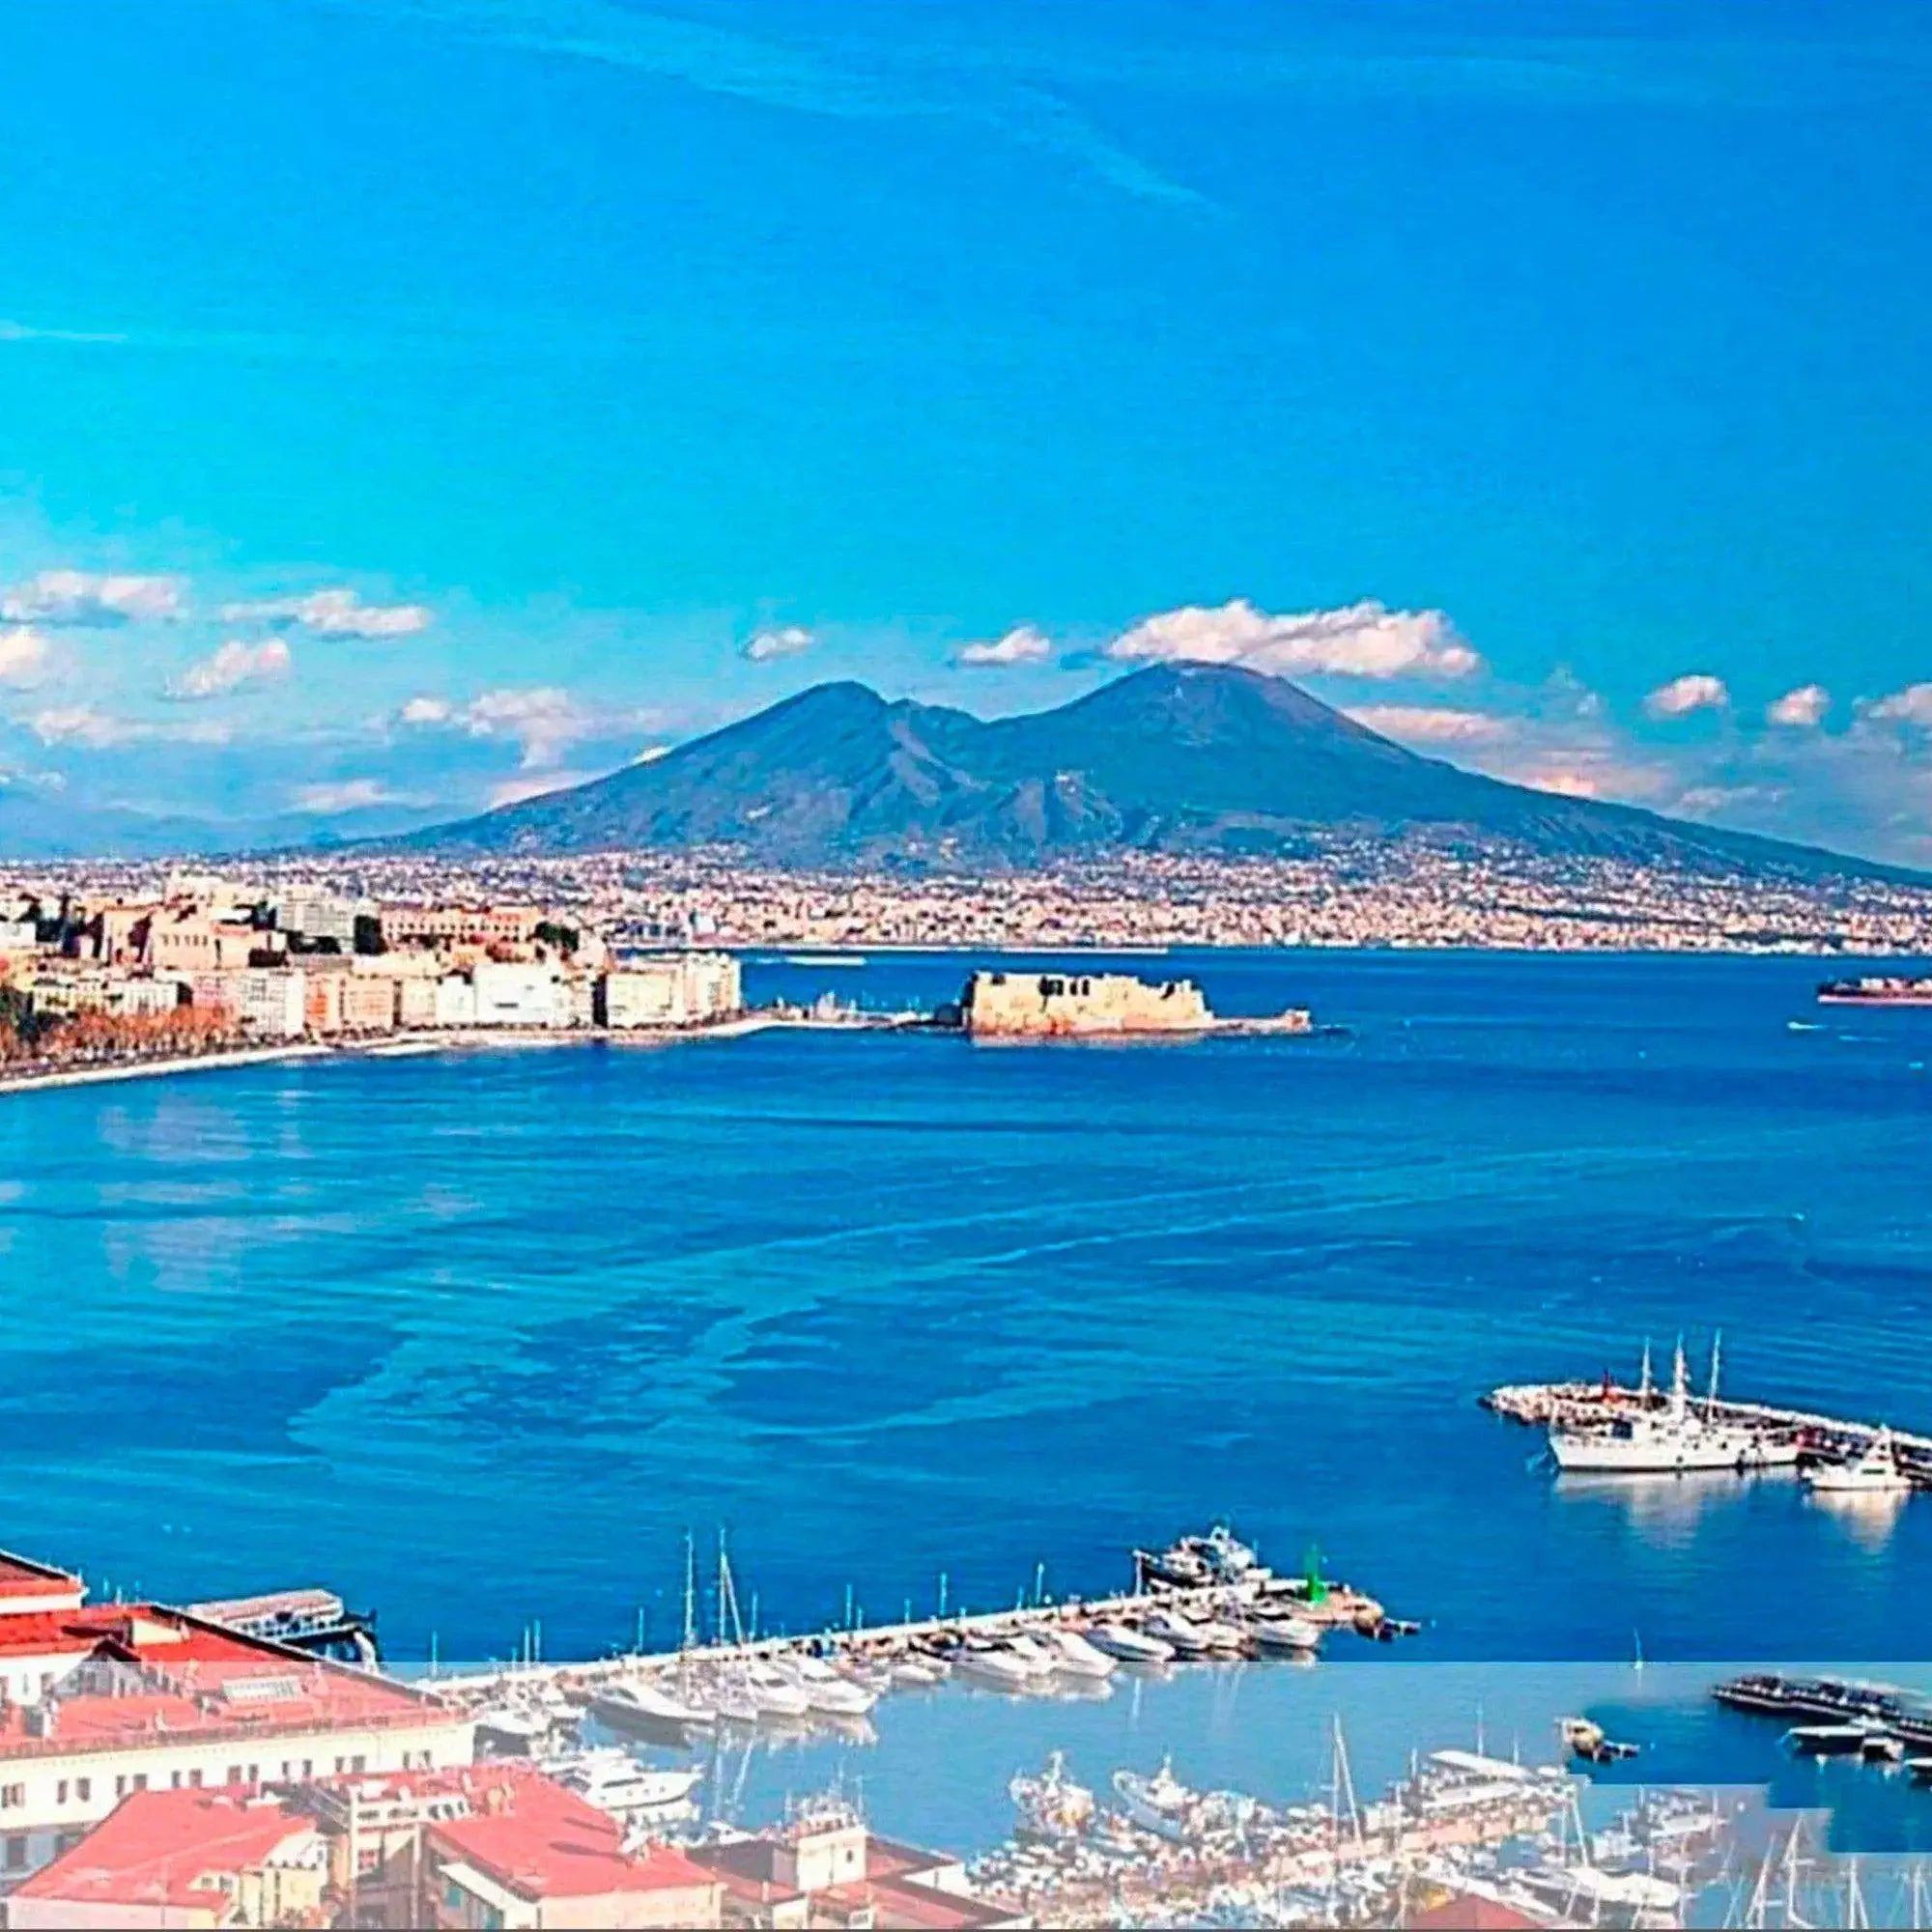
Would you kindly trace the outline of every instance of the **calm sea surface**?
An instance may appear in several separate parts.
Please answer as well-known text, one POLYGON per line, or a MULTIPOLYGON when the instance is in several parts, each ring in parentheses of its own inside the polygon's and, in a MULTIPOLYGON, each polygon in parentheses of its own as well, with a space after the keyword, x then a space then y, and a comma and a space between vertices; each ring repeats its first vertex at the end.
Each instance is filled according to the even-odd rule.
MULTIPOLYGON (((675 1634, 683 1530, 728 1527, 743 1590, 773 1627, 916 1607, 1008 1604, 1044 1569, 1049 1592, 1125 1583, 1129 1546, 1226 1516, 1282 1565, 1308 1549, 1427 1627, 1399 1668, 1429 1659, 1614 1665, 1703 1660, 1931 1658, 1932 1498, 1882 1516, 1826 1508, 1786 1480, 1562 1488, 1526 1467, 1536 1440, 1477 1411, 1474 1396, 1496 1381, 1634 1371, 1646 1334, 1663 1356, 1681 1328, 1699 1365, 1719 1328, 1731 1389, 1932 1428, 1932 1013, 1818 1009, 1812 961, 1230 953, 1186 958, 1222 1011, 1311 1004, 1344 1037, 979 1050, 951 1038, 792 1032, 658 1049, 591 1045, 247 1069, 0 1098, 0 1544, 84 1568, 97 1584, 181 1599, 318 1580, 377 1610, 392 1655, 508 1656, 534 1618, 553 1656, 675 1634)), ((955 994, 958 960, 900 955, 856 967, 753 966, 749 988, 898 1006, 955 994)))

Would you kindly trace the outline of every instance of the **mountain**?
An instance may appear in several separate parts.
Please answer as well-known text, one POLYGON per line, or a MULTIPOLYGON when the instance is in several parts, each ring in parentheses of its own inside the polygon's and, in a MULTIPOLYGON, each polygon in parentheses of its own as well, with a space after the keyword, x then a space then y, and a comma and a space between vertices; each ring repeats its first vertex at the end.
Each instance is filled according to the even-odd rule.
POLYGON ((764 863, 803 866, 889 863, 1013 866, 1124 850, 1246 854, 1293 852, 1340 835, 1514 839, 1548 857, 1607 856, 1697 870, 1911 876, 1810 848, 1513 785, 1416 753, 1362 726, 1286 681, 1235 668, 1185 664, 1143 668, 1053 711, 985 722, 959 710, 886 699, 857 682, 825 683, 662 755, 594 781, 384 842, 393 847, 459 853, 540 853, 733 845, 764 863))
POLYGON ((43 792, 0 782, 0 861, 44 861, 86 858, 151 859, 170 857, 240 855, 304 846, 313 849, 382 838, 420 825, 426 814, 419 810, 381 806, 329 814, 297 810, 239 821, 216 821, 113 807, 91 807, 43 792))

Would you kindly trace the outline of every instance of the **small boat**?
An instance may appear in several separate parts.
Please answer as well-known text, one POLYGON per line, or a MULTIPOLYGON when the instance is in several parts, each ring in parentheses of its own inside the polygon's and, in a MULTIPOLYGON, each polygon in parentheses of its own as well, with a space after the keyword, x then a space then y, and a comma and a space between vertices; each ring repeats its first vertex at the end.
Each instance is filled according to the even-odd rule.
POLYGON ((958 1653, 955 1666, 960 1674, 996 1689, 1011 1691, 1024 1691, 1034 1684, 1037 1674, 1028 1662, 1002 1648, 988 1646, 984 1648, 967 1648, 958 1653))
POLYGON ((1903 1740, 1884 1731, 1871 1731, 1866 1734, 1861 1746, 1861 1755, 1867 1761, 1896 1766, 1905 1762, 1908 1747, 1903 1740))
POLYGON ((1009 1639, 1005 1646, 1008 1654, 1018 1660, 1035 1682, 1042 1681, 1054 1674, 1057 1664, 1055 1654, 1044 1641, 1022 1634, 1009 1639))
POLYGON ((619 1679, 601 1688, 590 1699, 589 1710, 600 1720, 620 1728, 641 1724, 648 1728, 701 1729, 715 1725, 720 1712, 706 1705, 669 1692, 648 1678, 619 1679))
POLYGON ((1560 1730, 1565 1748, 1573 1755, 1586 1762, 1605 1764, 1623 1761, 1638 1755, 1637 1745, 1611 1740, 1600 1724, 1586 1718, 1573 1717, 1561 1720, 1560 1730))
POLYGON ((929 1688, 942 1682, 948 1673, 947 1667, 937 1660, 925 1657, 910 1656, 893 1664, 891 1675, 894 1686, 901 1688, 929 1688))
POLYGON ((1157 1635, 1121 1622, 1103 1622, 1088 1628, 1083 1635, 1091 1647, 1121 1662, 1149 1664, 1171 1662, 1177 1654, 1175 1647, 1157 1635))
POLYGON ((1811 1463, 1801 1471, 1803 1479, 1813 1491, 1833 1493, 1901 1494, 1912 1489, 1911 1480, 1899 1466, 1894 1442, 1889 1428, 1881 1427, 1858 1456, 1842 1462, 1811 1463))
POLYGON ((543 1762, 544 1773, 574 1790, 600 1809, 619 1818, 672 1811, 686 1804, 704 1775, 702 1768, 650 1769, 637 1762, 626 1751, 601 1748, 543 1762))
POLYGON ((779 1719, 804 1719, 813 1710, 813 1702, 805 1686, 787 1672, 773 1664, 751 1664, 743 1675, 745 1688, 761 1716, 779 1719))
POLYGON ((1920 1784, 1932 1784, 1932 1756, 1909 1756, 1904 1762, 1906 1771, 1915 1782, 1920 1784))
POLYGON ((1307 1618, 1276 1612, 1257 1612, 1247 1619, 1247 1631, 1259 1648, 1265 1652, 1298 1654, 1307 1654, 1319 1649, 1323 1634, 1321 1627, 1307 1618))
POLYGON ((476 1740, 479 1747, 489 1755, 531 1755, 547 1738, 552 1728, 552 1720, 540 1713, 511 1705, 482 1710, 475 1715, 476 1740))
POLYGON ((1050 1656, 1054 1671, 1063 1676, 1098 1681, 1110 1677, 1116 1668, 1116 1659, 1102 1651, 1078 1632, 1069 1628, 1059 1628, 1046 1633, 1041 1641, 1050 1656))

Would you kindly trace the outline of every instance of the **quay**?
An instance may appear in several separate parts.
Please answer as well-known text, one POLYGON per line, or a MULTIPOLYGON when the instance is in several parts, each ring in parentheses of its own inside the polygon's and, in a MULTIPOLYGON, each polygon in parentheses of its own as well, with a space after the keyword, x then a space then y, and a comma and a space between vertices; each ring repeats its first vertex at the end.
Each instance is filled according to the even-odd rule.
MULTIPOLYGON (((1932 1489, 1932 1436, 1886 1424, 1711 1394, 1693 1399, 1696 1414, 1713 1424, 1743 1429, 1770 1444, 1792 1447, 1829 1461, 1852 1459, 1883 1433, 1889 1437, 1899 1469, 1918 1489, 1932 1489)), ((1607 1373, 1598 1380, 1502 1385, 1478 1397, 1478 1406, 1508 1421, 1531 1427, 1580 1430, 1604 1427, 1637 1416, 1663 1414, 1669 1400, 1667 1391, 1652 1386, 1647 1376, 1635 1387, 1620 1383, 1607 1373)))
MULTIPOLYGON (((555 1662, 532 1658, 481 1669, 436 1672, 435 1690, 469 1709, 545 1696, 588 1701, 612 1685, 737 1675, 765 1666, 812 1661, 861 1672, 886 1673, 895 1666, 936 1664, 942 1674, 950 1662, 1064 1634, 1128 1631, 1150 1639, 1147 1661, 1223 1661, 1264 1654, 1268 1647, 1255 1634, 1258 1626, 1294 1621, 1306 1627, 1308 1654, 1329 1634, 1347 1632, 1378 1642, 1417 1634, 1419 1624, 1390 1617, 1379 1601, 1361 1589, 1314 1575, 1284 1576, 1256 1564, 1179 1581, 1158 1574, 1164 1559, 1136 1550, 1135 1588, 1116 1595, 1030 1603, 983 1612, 958 1611, 887 1625, 838 1627, 796 1634, 722 1633, 700 1641, 694 1629, 692 1583, 687 1581, 686 1641, 670 1651, 629 1650, 600 1659, 555 1662), (1153 1634, 1179 1624, 1217 1634, 1200 1652, 1177 1652, 1153 1634)), ((720 1595, 730 1605, 736 1597, 725 1568, 720 1595)), ((1210 1545, 1208 1538, 1184 1538, 1177 1548, 1210 1545)))

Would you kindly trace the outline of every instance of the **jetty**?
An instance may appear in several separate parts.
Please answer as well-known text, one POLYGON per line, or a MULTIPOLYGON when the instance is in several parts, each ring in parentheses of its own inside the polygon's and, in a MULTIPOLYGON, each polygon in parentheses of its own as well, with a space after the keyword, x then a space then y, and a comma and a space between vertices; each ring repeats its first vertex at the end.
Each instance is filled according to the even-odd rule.
MULTIPOLYGON (((1693 1399, 1697 1414, 1712 1423, 1745 1429, 1768 1443, 1791 1448, 1821 1461, 1850 1461, 1883 1433, 1889 1434, 1898 1466, 1916 1488, 1932 1489, 1932 1434, 1915 1433, 1890 1424, 1713 1394, 1693 1399)), ((1646 1373, 1634 1386, 1622 1383, 1607 1373, 1596 1380, 1501 1385, 1478 1397, 1478 1406, 1510 1422, 1545 1429, 1586 1430, 1663 1412, 1670 1399, 1667 1391, 1655 1386, 1646 1373)))
MULTIPOLYGON (((1136 1550, 1134 1588, 1115 1595, 1022 1603, 978 1613, 961 1610, 878 1626, 858 1623, 804 1633, 760 1634, 730 1627, 735 1615, 735 1589, 721 1551, 721 1601, 730 1607, 725 1629, 704 1641, 696 1636, 689 1574, 685 1640, 670 1651, 633 1649, 591 1661, 547 1662, 530 1655, 510 1663, 436 1674, 437 1691, 473 1710, 538 1698, 588 1703, 612 1685, 730 1678, 762 1666, 815 1662, 883 1677, 895 1667, 949 1663, 1064 1634, 1151 1633, 1182 1622, 1218 1633, 1213 1645, 1196 1653, 1164 1652, 1174 1662, 1256 1658, 1267 1652, 1259 1631, 1291 1618, 1310 1628, 1309 1652, 1329 1634, 1344 1633, 1382 1642, 1418 1633, 1419 1624, 1390 1617, 1378 1600, 1353 1585, 1321 1578, 1313 1565, 1304 1575, 1281 1575, 1257 1563, 1208 1570, 1189 1580, 1170 1579, 1160 1569, 1177 1551, 1214 1548, 1209 1538, 1183 1538, 1161 1557, 1136 1550)), ((1163 1648, 1156 1637, 1150 1645, 1150 1660, 1163 1648)))

